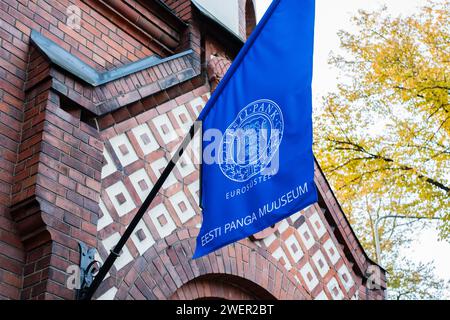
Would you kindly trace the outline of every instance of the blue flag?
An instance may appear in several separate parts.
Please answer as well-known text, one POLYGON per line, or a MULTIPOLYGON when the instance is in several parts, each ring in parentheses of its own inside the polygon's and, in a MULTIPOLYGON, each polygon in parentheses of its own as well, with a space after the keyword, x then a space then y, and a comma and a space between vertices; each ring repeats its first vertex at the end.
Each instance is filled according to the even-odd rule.
POLYGON ((315 5, 314 0, 274 0, 235 60, 198 119, 202 121, 203 139, 203 160, 201 170, 200 204, 203 212, 203 223, 198 237, 194 258, 198 258, 226 245, 254 234, 301 210, 317 201, 317 193, 314 181, 314 160, 312 150, 312 101, 311 85, 312 79, 315 5))

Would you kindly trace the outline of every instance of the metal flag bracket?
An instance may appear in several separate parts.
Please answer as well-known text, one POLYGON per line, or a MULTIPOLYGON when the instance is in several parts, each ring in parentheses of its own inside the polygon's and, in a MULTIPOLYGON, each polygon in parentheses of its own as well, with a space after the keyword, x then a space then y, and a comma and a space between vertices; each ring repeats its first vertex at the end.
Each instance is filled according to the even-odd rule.
POLYGON ((82 300, 93 281, 95 276, 99 269, 100 262, 95 260, 96 248, 90 247, 82 242, 78 242, 80 251, 79 276, 79 283, 80 285, 76 293, 77 300, 82 300))

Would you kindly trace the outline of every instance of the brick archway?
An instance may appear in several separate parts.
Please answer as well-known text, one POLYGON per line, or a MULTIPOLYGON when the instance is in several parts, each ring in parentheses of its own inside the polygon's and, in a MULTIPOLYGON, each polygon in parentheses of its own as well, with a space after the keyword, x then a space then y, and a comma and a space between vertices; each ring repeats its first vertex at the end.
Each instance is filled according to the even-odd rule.
POLYGON ((253 282, 243 278, 231 275, 217 274, 211 275, 201 276, 190 281, 179 288, 175 292, 170 298, 170 300, 204 300, 213 299, 236 300, 272 300, 276 298, 266 290, 253 282))
POLYGON ((227 295, 240 295, 249 299, 293 299, 297 300, 310 299, 310 295, 300 286, 296 282, 294 277, 277 261, 265 250, 256 246, 247 239, 228 246, 209 255, 196 260, 191 259, 195 246, 195 238, 199 229, 191 228, 177 230, 178 241, 169 244, 164 240, 159 241, 143 255, 137 258, 119 287, 114 299, 162 299, 193 299, 213 297, 218 298, 233 298, 227 295), (198 283, 205 283, 206 287, 215 292, 208 295, 207 291, 199 289, 198 283), (182 295, 187 288, 193 288, 194 284, 197 291, 192 291, 190 296, 182 295), (226 293, 225 284, 231 293, 226 293), (215 281, 216 286, 207 285, 215 281))

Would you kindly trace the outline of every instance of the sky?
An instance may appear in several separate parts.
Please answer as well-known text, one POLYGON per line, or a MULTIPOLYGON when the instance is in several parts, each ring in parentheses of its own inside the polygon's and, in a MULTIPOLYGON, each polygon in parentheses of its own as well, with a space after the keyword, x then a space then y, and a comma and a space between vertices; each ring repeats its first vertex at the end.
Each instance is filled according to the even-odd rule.
MULTIPOLYGON (((217 18, 221 21, 237 34, 239 33, 238 23, 239 23, 237 14, 238 10, 238 0, 226 0, 226 7, 223 1, 217 0, 195 0, 205 8, 217 18)), ((258 3, 261 9, 260 9, 263 15, 265 6, 262 6, 258 3)))
MULTIPOLYGON (((440 277, 444 279, 450 280, 450 245, 447 241, 438 241, 438 233, 436 230, 438 223, 433 221, 429 225, 425 230, 416 233, 412 236, 416 239, 410 246, 401 250, 401 254, 407 256, 411 259, 425 263, 434 261, 435 273, 440 277)), ((447 291, 446 298, 450 300, 450 292, 447 291)))
MULTIPOLYGON (((352 25, 350 22, 350 17, 356 14, 359 9, 372 10, 379 8, 383 5, 386 5, 390 13, 395 16, 399 15, 406 16, 416 12, 418 7, 427 3, 423 0, 372 0, 368 1, 354 0, 316 0, 314 71, 313 90, 315 109, 317 110, 319 104, 322 96, 336 88, 338 73, 334 68, 328 65, 328 60, 331 51, 337 53, 340 51, 337 33, 340 29, 348 30, 352 30, 352 25)), ((414 234, 415 241, 408 247, 400 250, 401 254, 415 261, 424 263, 434 261, 436 274, 439 278, 450 280, 450 243, 445 241, 438 241, 438 232, 436 228, 437 223, 431 222, 428 227, 414 234)), ((256 4, 257 17, 260 19, 272 0, 255 0, 256 4)), ((447 299, 450 299, 450 293, 447 293, 447 299)))
MULTIPOLYGON (((316 0, 316 4, 314 58, 314 73, 313 88, 315 103, 319 103, 322 96, 335 88, 337 82, 336 78, 338 74, 334 68, 328 65, 328 60, 331 52, 339 52, 339 40, 337 33, 340 29, 348 30, 352 30, 352 25, 350 21, 350 17, 356 14, 359 9, 374 10, 385 4, 388 8, 390 13, 397 15, 408 15, 417 11, 417 7, 425 3, 425 0, 371 0, 367 1, 355 0, 316 0)), ((267 8, 270 4, 272 0, 254 0, 256 4, 257 18, 261 18, 267 8)))

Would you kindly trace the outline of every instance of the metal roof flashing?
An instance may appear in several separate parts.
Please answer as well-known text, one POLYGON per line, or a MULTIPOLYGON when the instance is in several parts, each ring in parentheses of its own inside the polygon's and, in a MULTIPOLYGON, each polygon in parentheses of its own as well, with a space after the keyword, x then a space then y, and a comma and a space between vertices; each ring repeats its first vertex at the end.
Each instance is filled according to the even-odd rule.
POLYGON ((191 49, 185 51, 166 58, 161 58, 157 55, 153 55, 105 72, 100 72, 88 65, 80 59, 67 51, 56 43, 34 30, 31 31, 31 41, 38 47, 40 51, 48 57, 51 62, 75 76, 90 85, 96 87, 113 81, 118 79, 171 60, 194 53, 191 49))

